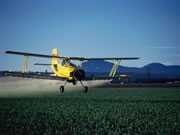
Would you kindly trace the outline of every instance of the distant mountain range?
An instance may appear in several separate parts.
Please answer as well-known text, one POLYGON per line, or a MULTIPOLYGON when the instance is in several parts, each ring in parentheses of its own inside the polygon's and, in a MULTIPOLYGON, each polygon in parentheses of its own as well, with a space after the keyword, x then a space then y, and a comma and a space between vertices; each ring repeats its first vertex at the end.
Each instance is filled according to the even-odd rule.
MULTIPOLYGON (((147 65, 143 66, 145 67, 136 68, 138 67, 133 67, 119 66, 117 70, 117 74, 128 74, 130 80, 153 80, 168 79, 172 79, 176 80, 177 78, 179 81, 180 77, 180 66, 174 65, 170 66, 164 65, 160 63, 152 63, 147 65)), ((83 62, 82 67, 88 74, 88 76, 108 76, 110 71, 112 67, 112 63, 106 61, 100 60, 93 60, 91 61, 83 62)))
MULTIPOLYGON (((160 63, 152 63, 150 64, 149 64, 139 68, 135 67, 133 67, 119 66, 117 70, 117 76, 120 75, 124 74, 128 75, 128 82, 167 82, 174 81, 172 82, 179 81, 180 81, 180 66, 176 65, 167 66, 160 63)), ((101 60, 92 60, 90 61, 89 61, 82 63, 82 67, 86 72, 86 77, 89 78, 96 78, 100 77, 101 78, 108 77, 111 70, 113 64, 109 62, 101 60)), ((5 71, 0 71, 0 77, 3 76, 4 76, 5 71)), ((44 72, 39 72, 42 74, 44 74, 44 72)), ((31 73, 33 73, 32 71, 31 73)), ((47 74, 46 72, 45 74, 47 74)))

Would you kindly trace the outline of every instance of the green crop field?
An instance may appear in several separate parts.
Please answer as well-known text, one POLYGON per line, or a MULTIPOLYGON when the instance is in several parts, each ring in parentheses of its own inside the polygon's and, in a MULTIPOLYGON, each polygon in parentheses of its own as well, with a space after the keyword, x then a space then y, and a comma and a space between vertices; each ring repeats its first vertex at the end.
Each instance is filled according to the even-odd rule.
POLYGON ((86 94, 81 91, 67 92, 63 94, 38 97, 0 98, 0 133, 3 134, 50 134, 64 134, 69 135, 74 134, 81 135, 110 134, 108 135, 127 134, 138 134, 150 135, 154 134, 169 135, 180 134, 180 88, 99 88, 97 89, 90 89, 88 93, 86 94))

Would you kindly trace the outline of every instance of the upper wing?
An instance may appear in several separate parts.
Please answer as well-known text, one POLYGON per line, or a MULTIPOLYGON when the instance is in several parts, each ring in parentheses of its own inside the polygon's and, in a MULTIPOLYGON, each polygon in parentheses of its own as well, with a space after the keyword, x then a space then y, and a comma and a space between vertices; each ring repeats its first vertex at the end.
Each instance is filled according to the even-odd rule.
MULTIPOLYGON (((138 57, 108 57, 104 58, 82 58, 82 60, 136 60, 140 58, 138 57)), ((81 61, 81 58, 80 59, 81 61)))
POLYGON ((41 54, 33 53, 22 52, 14 51, 7 51, 4 53, 18 55, 29 56, 36 57, 49 58, 55 57, 56 58, 65 58, 63 57, 56 56, 48 55, 41 54))
POLYGON ((7 54, 21 55, 28 56, 36 57, 49 58, 53 58, 51 57, 56 58, 62 59, 64 58, 68 58, 72 60, 77 60, 81 61, 88 60, 136 60, 140 58, 138 57, 114 57, 100 58, 93 58, 79 57, 66 57, 60 56, 46 55, 42 54, 30 53, 25 52, 11 51, 6 51, 7 54))

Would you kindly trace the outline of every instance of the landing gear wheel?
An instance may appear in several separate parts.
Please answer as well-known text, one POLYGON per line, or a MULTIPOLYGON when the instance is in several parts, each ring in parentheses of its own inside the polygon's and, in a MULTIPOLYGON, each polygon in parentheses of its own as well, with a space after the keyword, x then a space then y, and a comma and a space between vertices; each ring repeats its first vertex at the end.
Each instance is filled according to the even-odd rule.
POLYGON ((84 88, 84 92, 87 93, 88 91, 88 86, 85 86, 84 88))
POLYGON ((76 81, 71 82, 74 84, 72 85, 76 85, 76 81))
POLYGON ((63 93, 64 91, 64 86, 60 86, 59 90, 60 88, 60 93, 63 93))

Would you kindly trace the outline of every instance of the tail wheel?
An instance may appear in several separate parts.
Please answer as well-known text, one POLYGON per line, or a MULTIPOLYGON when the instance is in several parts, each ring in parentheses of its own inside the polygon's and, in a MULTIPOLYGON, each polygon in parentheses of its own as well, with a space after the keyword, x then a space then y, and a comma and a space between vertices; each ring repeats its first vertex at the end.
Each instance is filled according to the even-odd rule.
POLYGON ((64 91, 64 86, 60 86, 59 90, 60 88, 60 93, 63 93, 64 91))
POLYGON ((88 86, 85 86, 84 88, 84 92, 87 93, 88 91, 88 86))

